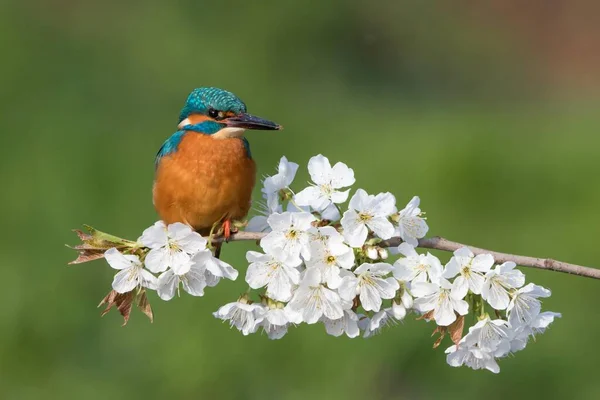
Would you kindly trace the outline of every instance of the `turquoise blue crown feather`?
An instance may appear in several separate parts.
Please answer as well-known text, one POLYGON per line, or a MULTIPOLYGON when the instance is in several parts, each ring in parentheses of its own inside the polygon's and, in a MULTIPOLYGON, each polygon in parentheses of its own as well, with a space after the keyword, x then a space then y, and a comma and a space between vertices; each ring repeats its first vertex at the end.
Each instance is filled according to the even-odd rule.
MULTIPOLYGON (((186 102, 179 115, 179 123, 188 118, 190 114, 196 113, 205 115, 209 115, 209 110, 215 110, 237 114, 246 113, 247 109, 244 102, 231 92, 221 89, 213 87, 203 87, 194 89, 187 98, 186 102)), ((185 126, 185 130, 179 130, 166 140, 158 152, 155 161, 157 166, 161 158, 177 151, 178 146, 188 130, 210 135, 217 132, 227 125, 214 121, 204 121, 198 124, 185 126)), ((242 138, 247 156, 251 159, 250 145, 246 138, 242 138)))

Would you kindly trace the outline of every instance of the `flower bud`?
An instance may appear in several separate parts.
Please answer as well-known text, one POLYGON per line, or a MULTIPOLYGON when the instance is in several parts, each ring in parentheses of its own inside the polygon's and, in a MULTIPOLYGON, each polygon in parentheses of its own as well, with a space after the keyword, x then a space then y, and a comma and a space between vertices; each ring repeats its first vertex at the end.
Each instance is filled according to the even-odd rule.
POLYGON ((378 252, 379 256, 382 260, 386 260, 389 256, 387 249, 383 248, 378 248, 378 252))
POLYGON ((372 260, 376 260, 380 257, 379 256, 377 249, 374 247, 367 247, 365 252, 367 257, 371 259, 372 260))
POLYGON ((400 320, 404 319, 407 313, 407 311, 405 307, 401 304, 397 304, 395 300, 392 303, 392 313, 394 317, 398 320, 400 320))

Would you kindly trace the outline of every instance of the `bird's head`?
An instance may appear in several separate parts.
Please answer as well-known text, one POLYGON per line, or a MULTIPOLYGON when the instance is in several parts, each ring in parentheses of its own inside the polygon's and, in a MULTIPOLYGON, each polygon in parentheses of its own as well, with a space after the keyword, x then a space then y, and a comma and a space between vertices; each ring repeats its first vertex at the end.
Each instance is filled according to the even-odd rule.
POLYGON ((189 130, 212 135, 216 138, 242 137, 246 129, 265 130, 276 130, 283 129, 280 125, 247 113, 246 105, 234 94, 222 89, 209 87, 194 89, 188 97, 185 105, 180 114, 178 128, 182 130, 189 130))

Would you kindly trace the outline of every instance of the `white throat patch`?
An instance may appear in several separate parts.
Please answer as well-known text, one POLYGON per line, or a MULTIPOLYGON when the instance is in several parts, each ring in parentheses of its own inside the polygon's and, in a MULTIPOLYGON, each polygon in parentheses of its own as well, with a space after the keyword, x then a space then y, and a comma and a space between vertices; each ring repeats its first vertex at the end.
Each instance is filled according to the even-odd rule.
POLYGON ((210 136, 217 139, 237 138, 241 137, 244 135, 245 129, 243 128, 231 127, 225 127, 214 134, 210 136))

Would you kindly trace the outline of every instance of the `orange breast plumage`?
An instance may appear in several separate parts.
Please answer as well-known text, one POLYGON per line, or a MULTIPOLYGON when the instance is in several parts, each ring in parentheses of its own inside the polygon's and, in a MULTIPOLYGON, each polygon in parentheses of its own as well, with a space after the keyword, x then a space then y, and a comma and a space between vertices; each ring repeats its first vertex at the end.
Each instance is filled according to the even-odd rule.
POLYGON ((240 219, 246 216, 250 208, 252 191, 255 183, 256 164, 247 154, 242 139, 238 138, 217 139, 201 133, 187 132, 183 137, 176 151, 161 158, 157 168, 153 191, 154 205, 161 219, 166 223, 183 222, 204 233, 215 223, 224 219, 240 219))

